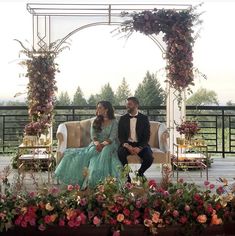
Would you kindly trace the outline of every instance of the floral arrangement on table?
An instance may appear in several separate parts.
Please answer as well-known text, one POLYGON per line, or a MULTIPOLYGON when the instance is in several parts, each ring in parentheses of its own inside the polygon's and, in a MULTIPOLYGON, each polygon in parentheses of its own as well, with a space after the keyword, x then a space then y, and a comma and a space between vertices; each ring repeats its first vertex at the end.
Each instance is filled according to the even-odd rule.
POLYGON ((0 195, 0 231, 6 230, 13 227, 23 227, 34 226, 43 232, 48 227, 55 225, 61 227, 69 227, 74 228, 85 224, 89 224, 98 227, 103 224, 109 225, 112 229, 114 236, 120 235, 120 231, 128 225, 143 225, 148 228, 151 233, 155 234, 163 228, 174 226, 181 226, 182 230, 190 229, 203 230, 206 226, 219 225, 231 220, 235 220, 235 185, 228 191, 227 186, 222 181, 215 193, 215 186, 207 181, 202 189, 193 184, 185 183, 181 180, 177 183, 170 183, 168 174, 161 183, 156 183, 153 179, 143 183, 140 181, 133 184, 127 183, 121 185, 116 179, 108 178, 93 189, 88 189, 82 192, 79 185, 69 185, 66 190, 62 191, 55 187, 39 189, 37 192, 30 192, 20 193, 14 188, 9 188, 5 189, 5 193, 0 195))
POLYGON ((193 120, 188 120, 184 121, 179 125, 176 126, 176 130, 182 135, 182 134, 185 135, 186 140, 191 140, 191 138, 195 136, 200 130, 200 128, 198 122, 193 120))
POLYGON ((57 91, 55 75, 58 71, 59 73, 58 64, 54 62, 57 56, 65 47, 58 50, 57 46, 58 42, 53 42, 48 47, 45 43, 45 46, 41 47, 37 50, 34 48, 26 48, 20 40, 15 40, 20 43, 23 49, 19 52, 25 54, 27 58, 22 60, 20 64, 27 67, 27 72, 25 76, 29 78, 29 81, 27 86, 28 92, 27 91, 28 112, 30 121, 25 127, 24 133, 27 135, 38 135, 47 133, 48 129, 51 125, 53 117, 53 111, 55 99, 55 92, 57 91))
POLYGON ((193 35, 194 31, 193 28, 202 22, 199 18, 200 14, 196 13, 196 7, 192 7, 184 10, 164 9, 147 10, 140 12, 131 13, 125 12, 121 13, 123 17, 127 17, 132 19, 125 20, 122 24, 119 33, 123 32, 127 32, 127 38, 135 31, 142 33, 148 36, 157 35, 162 32, 164 35, 163 40, 166 44, 165 58, 167 59, 167 64, 166 69, 167 73, 167 77, 166 81, 169 82, 170 86, 179 91, 179 100, 181 100, 181 92, 185 89, 191 92, 190 86, 194 84, 193 61, 193 46, 196 39, 193 35))

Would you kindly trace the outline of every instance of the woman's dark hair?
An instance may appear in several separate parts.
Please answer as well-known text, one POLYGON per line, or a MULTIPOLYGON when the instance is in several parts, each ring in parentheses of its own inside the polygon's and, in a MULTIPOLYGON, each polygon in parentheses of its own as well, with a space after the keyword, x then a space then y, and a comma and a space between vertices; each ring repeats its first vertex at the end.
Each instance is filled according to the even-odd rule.
MULTIPOLYGON (((113 119, 115 119, 114 112, 114 110, 111 103, 108 101, 100 101, 97 103, 97 107, 99 104, 102 105, 106 110, 107 108, 107 115, 110 120, 113 119)), ((93 127, 97 132, 101 132, 102 128, 101 127, 104 120, 104 117, 101 115, 97 115, 97 116, 94 121, 93 123, 93 127)))

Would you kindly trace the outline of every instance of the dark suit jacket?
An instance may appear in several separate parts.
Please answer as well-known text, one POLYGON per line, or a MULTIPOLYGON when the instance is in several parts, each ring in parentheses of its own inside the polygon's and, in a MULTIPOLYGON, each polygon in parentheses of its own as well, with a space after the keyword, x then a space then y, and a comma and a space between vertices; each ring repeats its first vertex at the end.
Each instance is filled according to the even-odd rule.
MULTIPOLYGON (((148 146, 148 144, 150 136, 150 124, 147 116, 139 112, 137 117, 136 130, 138 142, 138 146, 143 147, 143 148, 147 146, 148 146)), ((120 119, 118 127, 118 137, 121 145, 126 142, 128 142, 128 139, 130 135, 130 118, 128 113, 120 117, 120 119)))

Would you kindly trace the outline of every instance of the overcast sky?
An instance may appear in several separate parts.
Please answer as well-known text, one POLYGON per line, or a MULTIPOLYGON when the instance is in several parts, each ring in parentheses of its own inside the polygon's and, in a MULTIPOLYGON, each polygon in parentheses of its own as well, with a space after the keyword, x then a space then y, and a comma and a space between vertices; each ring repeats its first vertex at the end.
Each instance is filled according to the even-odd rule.
MULTIPOLYGON (((143 35, 136 33, 126 42, 110 33, 114 27, 102 26, 88 28, 73 35, 70 40, 71 43, 70 50, 65 51, 59 56, 58 61, 60 67, 61 73, 57 75, 57 79, 59 91, 68 91, 71 98, 79 84, 86 97, 99 92, 102 85, 109 82, 115 90, 124 76, 134 92, 138 84, 143 78, 147 70, 153 73, 165 67, 165 62, 162 58, 161 52, 158 48, 150 39, 143 35)), ((197 39, 194 49, 194 66, 207 75, 208 80, 198 79, 193 90, 203 87, 216 91, 218 95, 220 103, 223 104, 230 100, 235 101, 234 85, 235 77, 234 54, 235 56, 235 31, 234 27, 235 17, 235 2, 231 1, 206 1, 199 11, 206 11, 202 16, 203 24, 199 39, 197 39)), ((19 78, 19 73, 24 72, 24 69, 17 65, 18 55, 20 47, 13 39, 16 38, 23 41, 26 39, 32 42, 32 17, 25 8, 28 1, 0 1, 0 24, 1 28, 0 47, 1 80, 0 93, 0 99, 12 99, 17 92, 22 92, 26 90, 27 78, 19 78)), ((164 82, 164 76, 160 76, 160 80, 163 87, 165 86, 164 82)), ((66 24, 60 24, 62 32, 66 24)), ((146 1, 129 1, 130 2, 142 2, 146 3, 146 1)), ((192 1, 184 1, 184 3, 192 3, 192 1)), ((18 100, 24 98, 18 96, 18 100)), ((56 39, 56 29, 54 35, 56 39)), ((105 1, 109 3, 114 1, 105 1)))

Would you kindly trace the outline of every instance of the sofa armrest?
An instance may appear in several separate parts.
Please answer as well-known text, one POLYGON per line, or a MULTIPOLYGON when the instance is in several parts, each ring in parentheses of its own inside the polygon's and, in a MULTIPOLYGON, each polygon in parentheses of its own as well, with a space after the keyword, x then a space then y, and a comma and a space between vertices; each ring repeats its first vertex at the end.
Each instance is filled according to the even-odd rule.
POLYGON ((158 131, 159 147, 160 150, 166 153, 167 152, 169 151, 169 147, 168 143, 169 133, 165 124, 163 123, 161 123, 158 131))
POLYGON ((56 158, 56 163, 58 164, 62 158, 63 156, 63 154, 67 147, 67 129, 65 124, 63 123, 59 125, 57 131, 56 135, 58 142, 56 158))

